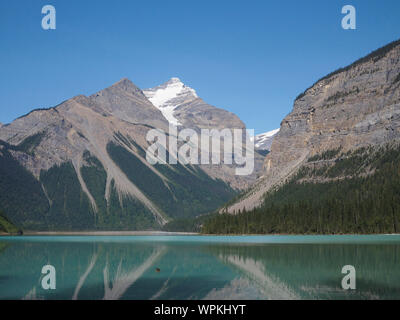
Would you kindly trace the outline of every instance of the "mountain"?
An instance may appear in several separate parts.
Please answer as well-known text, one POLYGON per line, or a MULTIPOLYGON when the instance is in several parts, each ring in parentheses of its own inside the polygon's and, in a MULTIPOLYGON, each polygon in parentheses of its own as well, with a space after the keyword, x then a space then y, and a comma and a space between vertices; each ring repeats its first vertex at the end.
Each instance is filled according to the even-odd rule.
POLYGON ((155 229, 174 219, 191 217, 213 211, 255 180, 257 173, 249 177, 235 176, 235 166, 223 165, 216 166, 150 165, 145 158, 145 151, 149 145, 145 137, 149 130, 155 128, 168 132, 170 122, 176 118, 180 126, 195 128, 244 128, 244 124, 233 114, 209 105, 197 97, 194 90, 187 87, 178 79, 173 78, 165 84, 150 90, 143 91, 126 78, 90 96, 79 95, 49 109, 37 109, 0 128, 0 205, 13 223, 30 230, 92 230, 101 229, 116 230, 155 229))
POLYGON ((195 90, 187 86, 178 78, 173 78, 162 85, 149 89, 143 91, 146 96, 162 113, 167 120, 172 124, 176 126, 182 126, 186 128, 201 129, 222 129, 226 128, 235 129, 245 129, 244 123, 234 114, 225 110, 217 108, 208 104, 199 98, 195 90))
POLYGON ((184 85, 179 78, 171 78, 170 80, 163 84, 154 88, 144 90, 144 93, 149 100, 160 110, 169 123, 176 126, 183 125, 175 116, 176 109, 185 103, 189 103, 199 98, 198 97, 195 90, 191 88, 184 85))
POLYGON ((268 132, 257 135, 253 138, 254 140, 256 150, 263 150, 270 151, 273 139, 280 129, 274 129, 276 130, 268 131, 268 132))
MULTIPOLYGON (((185 85, 180 79, 175 77, 169 80, 163 84, 143 91, 145 95, 153 105, 159 109, 170 124, 179 128, 190 128, 200 133, 202 129, 215 129, 219 130, 226 129, 246 129, 245 125, 235 114, 208 104, 198 96, 195 90, 185 85)), ((202 165, 201 168, 209 175, 217 179, 228 181, 233 188, 243 190, 249 188, 256 180, 262 171, 265 154, 261 149, 260 152, 255 152, 254 167, 254 172, 250 175, 239 178, 236 176, 234 171, 238 166, 220 165, 202 165)), ((222 140, 221 145, 221 149, 223 149, 224 143, 222 140)))
POLYGON ((203 222, 202 233, 235 234, 337 234, 398 234, 400 229, 400 147, 398 142, 380 147, 372 146, 344 153, 339 150, 332 150, 311 158, 303 165, 299 171, 281 186, 268 192, 265 196, 262 204, 257 208, 234 215, 230 214, 216 215, 203 222))
MULTIPOLYGON (((375 51, 363 58, 322 78, 298 97, 294 104, 293 111, 282 121, 279 133, 274 138, 270 152, 265 159, 263 175, 250 191, 238 197, 236 202, 227 206, 223 211, 233 213, 262 207, 264 213, 277 204, 301 208, 300 202, 303 196, 305 203, 309 200, 311 204, 304 204, 302 212, 300 208, 290 212, 300 213, 313 212, 319 206, 321 214, 333 206, 331 194, 342 197, 344 203, 353 203, 355 214, 363 212, 358 189, 369 192, 386 189, 386 185, 376 174, 380 173, 382 177, 388 177, 387 183, 397 182, 398 144, 400 136, 400 39, 375 51), (322 201, 317 206, 316 201, 322 201)), ((376 216, 385 214, 376 207, 384 196, 381 192, 376 202, 371 204, 372 219, 382 219, 376 216)), ((399 215, 398 208, 393 202, 398 196, 396 187, 392 198, 386 201, 392 206, 390 211, 394 216, 399 215)), ((367 218, 359 218, 358 222, 368 223, 367 218)), ((389 229, 393 230, 393 224, 389 229)))

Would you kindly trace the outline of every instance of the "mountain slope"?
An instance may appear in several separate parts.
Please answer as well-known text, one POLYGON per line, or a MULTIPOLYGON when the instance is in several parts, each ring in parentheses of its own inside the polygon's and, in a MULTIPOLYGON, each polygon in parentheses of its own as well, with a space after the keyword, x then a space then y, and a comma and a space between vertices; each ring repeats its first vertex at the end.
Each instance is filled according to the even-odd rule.
POLYGON ((81 230, 102 229, 117 230, 158 228, 175 217, 189 217, 213 211, 237 193, 230 185, 244 185, 243 181, 233 175, 234 169, 222 165, 220 171, 199 166, 152 166, 145 160, 145 151, 148 146, 145 135, 152 128, 168 131, 169 123, 160 110, 151 103, 139 88, 126 78, 117 83, 89 97, 81 95, 68 100, 53 108, 35 110, 0 128, 0 161, 5 164, 0 171, 0 186, 5 191, 0 194, 0 205, 10 213, 9 219, 27 229, 36 230, 81 230))
MULTIPOLYGON (((180 129, 184 128, 188 128, 200 133, 202 129, 215 129, 219 130, 228 129, 246 129, 245 125, 235 114, 208 104, 198 96, 195 90, 187 86, 178 78, 173 78, 161 85, 143 91, 148 98, 163 114, 168 121, 170 125, 176 126, 180 129)), ((233 188, 241 190, 249 188, 255 181, 262 170, 265 154, 262 152, 255 152, 255 169, 253 173, 247 176, 238 177, 235 173, 236 166, 228 165, 202 165, 201 167, 207 174, 216 179, 227 181, 233 188)))
MULTIPOLYGON (((13 223, 12 224, 6 216, 0 211, 0 235, 1 233, 12 234, 20 234, 20 229, 16 227, 13 223)), ((0 250, 1 252, 1 248, 0 246, 0 250)))
POLYGON ((400 41, 396 41, 376 51, 347 67, 338 70, 320 80, 298 97, 295 101, 293 111, 282 121, 280 130, 273 140, 271 151, 266 158, 264 166, 264 175, 249 192, 241 197, 239 201, 228 207, 227 211, 233 213, 245 209, 250 210, 261 205, 267 192, 281 185, 296 173, 311 157, 322 154, 327 151, 340 149, 344 153, 368 146, 380 146, 400 139, 400 41))
POLYGON ((237 215, 220 215, 209 220, 205 223, 202 231, 206 233, 261 234, 273 233, 286 234, 369 234, 398 233, 400 229, 400 147, 398 143, 395 145, 389 144, 382 147, 376 147, 361 148, 344 154, 339 150, 333 150, 309 159, 302 167, 297 174, 281 187, 267 193, 261 206, 248 212, 244 211, 237 215))

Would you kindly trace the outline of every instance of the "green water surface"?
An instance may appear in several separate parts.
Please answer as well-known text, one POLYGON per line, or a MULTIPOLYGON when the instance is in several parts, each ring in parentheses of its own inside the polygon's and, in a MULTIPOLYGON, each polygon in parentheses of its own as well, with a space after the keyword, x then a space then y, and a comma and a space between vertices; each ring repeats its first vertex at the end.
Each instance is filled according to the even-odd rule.
POLYGON ((196 236, 40 236, 0 237, 0 299, 178 299, 372 299, 400 299, 400 235, 381 235, 377 236, 252 236, 230 237, 196 236), (343 276, 341 272, 344 265, 353 265, 356 270, 356 290, 343 290, 341 284, 343 276), (56 290, 46 290, 42 288, 42 268, 46 265, 53 265, 56 271, 56 290))

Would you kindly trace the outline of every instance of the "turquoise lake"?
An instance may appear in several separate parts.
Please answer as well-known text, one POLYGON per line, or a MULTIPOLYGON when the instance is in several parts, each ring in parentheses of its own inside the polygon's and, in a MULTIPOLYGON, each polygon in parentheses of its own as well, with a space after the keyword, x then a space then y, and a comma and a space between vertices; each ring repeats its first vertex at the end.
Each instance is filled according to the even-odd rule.
POLYGON ((29 236, 0 238, 0 299, 126 299, 142 300, 155 299, 232 299, 236 300, 253 299, 400 299, 400 235, 380 235, 375 236, 249 236, 227 237, 201 236, 29 236), (343 290, 341 283, 344 276, 341 272, 344 265, 353 265, 356 270, 356 290, 343 290), (46 265, 53 265, 56 271, 56 290, 46 290, 42 288, 42 268, 46 265))

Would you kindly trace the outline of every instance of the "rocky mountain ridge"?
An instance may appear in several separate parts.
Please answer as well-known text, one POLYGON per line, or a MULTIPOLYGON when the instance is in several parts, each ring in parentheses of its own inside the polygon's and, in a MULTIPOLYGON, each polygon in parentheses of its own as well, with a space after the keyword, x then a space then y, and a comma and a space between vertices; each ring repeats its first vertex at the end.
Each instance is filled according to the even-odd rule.
POLYGON ((318 81, 298 97, 294 104, 293 111, 282 121, 279 133, 275 137, 271 147, 271 151, 266 158, 264 165, 264 174, 250 191, 244 195, 234 204, 228 207, 227 211, 233 213, 243 209, 250 210, 261 205, 265 193, 283 183, 298 171, 310 157, 340 148, 341 152, 346 152, 368 146, 377 146, 400 139, 400 41, 395 41, 359 60, 347 67, 338 70, 318 81))

